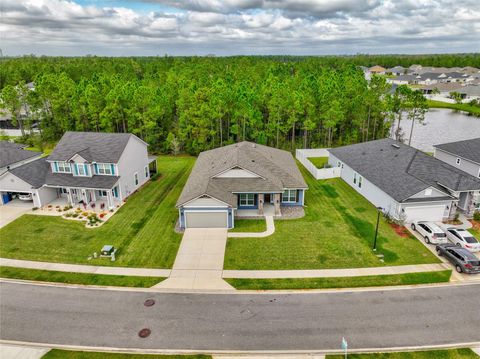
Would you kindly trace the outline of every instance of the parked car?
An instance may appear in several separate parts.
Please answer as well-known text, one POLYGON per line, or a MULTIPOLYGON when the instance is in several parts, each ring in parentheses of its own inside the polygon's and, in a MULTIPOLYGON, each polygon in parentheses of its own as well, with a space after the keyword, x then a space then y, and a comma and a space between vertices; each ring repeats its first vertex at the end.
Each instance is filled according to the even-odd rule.
POLYGON ((473 254, 464 248, 462 248, 452 244, 441 244, 436 246, 436 251, 439 256, 444 256, 454 265, 457 272, 462 273, 462 272, 471 274, 476 273, 480 273, 480 260, 473 254))
POLYGON ((18 195, 18 199, 22 201, 33 201, 32 194, 28 193, 21 193, 19 194, 18 195))
POLYGON ((411 228, 421 234, 427 244, 431 243, 436 244, 448 243, 447 236, 445 232, 439 226, 432 222, 422 221, 415 221, 411 224, 411 228))
POLYGON ((447 237, 452 243, 464 248, 472 252, 480 252, 480 244, 477 239, 473 237, 471 233, 464 229, 449 227, 451 228, 447 228, 447 237))

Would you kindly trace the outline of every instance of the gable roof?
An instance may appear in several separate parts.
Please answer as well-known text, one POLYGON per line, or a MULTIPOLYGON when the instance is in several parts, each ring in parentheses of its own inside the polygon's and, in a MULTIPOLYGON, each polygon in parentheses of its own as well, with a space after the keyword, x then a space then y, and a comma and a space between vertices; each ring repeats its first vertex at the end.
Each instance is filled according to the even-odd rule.
POLYGON ((45 178, 47 174, 50 170, 50 165, 45 158, 41 158, 25 164, 10 170, 5 173, 11 173, 24 181, 29 184, 34 188, 38 188, 42 187, 45 183, 45 178))
POLYGON ((121 156, 128 142, 131 137, 137 137, 129 133, 111 133, 89 132, 73 132, 69 131, 64 134, 59 142, 47 159, 51 161, 67 161, 77 154, 89 162, 110 163, 117 163, 121 156))
POLYGON ((328 151, 333 155, 399 202, 404 202, 414 195, 430 187, 435 188, 447 194, 444 187, 454 191, 480 190, 480 180, 414 148, 392 139, 382 139, 332 149, 328 151))
POLYGON ((207 195, 227 203, 236 208, 236 196, 233 192, 283 192, 284 188, 308 188, 290 152, 285 151, 245 141, 238 143, 218 148, 200 153, 188 180, 177 202, 177 207, 203 195, 207 195), (259 176, 255 178, 218 178, 214 176, 236 167, 242 168, 259 176))
POLYGON ((476 138, 474 139, 466 140, 448 143, 436 145, 434 147, 444 151, 463 158, 480 164, 480 138, 476 138))
POLYGON ((19 162, 35 157, 40 156, 42 152, 39 152, 24 150, 25 145, 4 141, 0 141, 0 168, 8 166, 13 164, 19 162))

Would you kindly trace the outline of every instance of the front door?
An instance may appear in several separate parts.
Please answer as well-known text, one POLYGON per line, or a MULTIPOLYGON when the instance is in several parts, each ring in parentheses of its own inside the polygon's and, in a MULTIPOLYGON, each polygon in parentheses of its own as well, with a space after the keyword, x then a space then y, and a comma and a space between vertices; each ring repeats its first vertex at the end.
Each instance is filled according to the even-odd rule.
POLYGON ((267 204, 271 203, 271 194, 264 194, 264 203, 269 203, 267 204))

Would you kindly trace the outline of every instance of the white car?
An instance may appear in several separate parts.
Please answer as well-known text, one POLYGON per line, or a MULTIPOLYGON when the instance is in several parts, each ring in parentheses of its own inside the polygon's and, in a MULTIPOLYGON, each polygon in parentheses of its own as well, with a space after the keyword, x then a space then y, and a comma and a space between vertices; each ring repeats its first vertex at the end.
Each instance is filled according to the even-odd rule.
POLYGON ((478 241, 471 233, 464 229, 449 227, 451 228, 447 228, 447 236, 450 241, 458 246, 462 247, 472 252, 480 252, 480 244, 478 241))
POLYGON ((432 222, 422 221, 414 221, 411 225, 411 229, 417 231, 424 239, 427 244, 443 244, 448 243, 447 236, 445 232, 439 226, 432 222))
POLYGON ((27 193, 21 193, 19 194, 18 195, 18 199, 22 201, 31 201, 33 200, 32 195, 33 194, 27 193))

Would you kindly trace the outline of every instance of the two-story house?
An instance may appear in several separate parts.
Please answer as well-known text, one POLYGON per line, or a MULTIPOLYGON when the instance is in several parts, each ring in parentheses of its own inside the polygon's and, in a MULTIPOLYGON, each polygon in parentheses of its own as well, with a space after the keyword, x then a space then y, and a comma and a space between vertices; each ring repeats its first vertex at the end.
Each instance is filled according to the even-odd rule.
MULTIPOLYGON (((434 146, 434 157, 475 177, 480 178, 480 138, 473 139, 441 144, 434 146)), ((480 191, 471 192, 462 194, 459 201, 459 207, 469 212, 472 212, 471 208, 474 207, 478 210, 480 210, 480 191)))
POLYGON ((86 206, 91 206, 98 202, 111 209, 124 200, 146 182, 150 177, 150 163, 155 159, 149 158, 146 143, 133 134, 121 133, 66 132, 60 141, 48 157, 36 160, 10 170, 0 176, 0 191, 10 193, 31 193, 34 207, 42 207, 57 198, 65 198, 66 202, 72 205, 84 204, 86 206))

